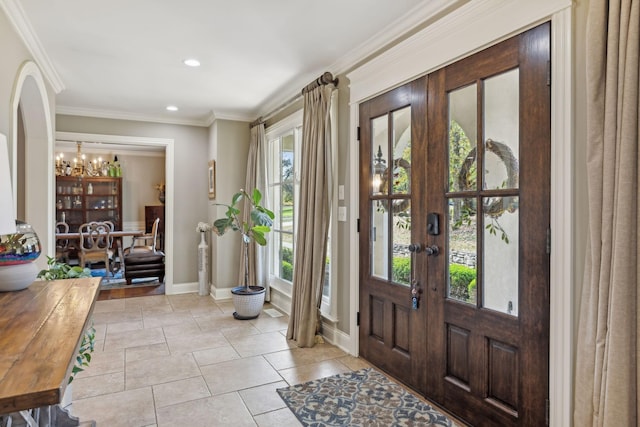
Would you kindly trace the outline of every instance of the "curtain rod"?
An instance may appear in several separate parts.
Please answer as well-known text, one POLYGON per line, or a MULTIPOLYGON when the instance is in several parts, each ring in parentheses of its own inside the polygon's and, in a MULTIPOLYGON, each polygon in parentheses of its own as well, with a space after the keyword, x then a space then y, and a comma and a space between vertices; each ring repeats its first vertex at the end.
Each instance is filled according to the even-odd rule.
POLYGON ((324 72, 323 74, 304 87, 299 94, 297 94, 270 112, 250 123, 250 128, 251 128, 265 122, 267 120, 272 117, 303 97, 303 95, 322 85, 334 84, 336 87, 338 84, 338 78, 334 78, 331 72, 324 72))

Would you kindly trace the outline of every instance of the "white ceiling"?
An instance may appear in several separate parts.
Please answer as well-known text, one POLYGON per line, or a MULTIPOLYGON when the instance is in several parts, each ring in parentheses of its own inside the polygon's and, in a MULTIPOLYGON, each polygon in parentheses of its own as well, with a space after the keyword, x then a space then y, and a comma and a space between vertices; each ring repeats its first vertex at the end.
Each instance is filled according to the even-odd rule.
POLYGON ((268 112, 300 91, 302 87, 325 71, 340 73, 418 23, 439 4, 448 3, 441 0, 318 0, 113 0, 101 2, 87 0, 1 0, 6 9, 21 12, 39 41, 55 75, 59 76, 61 92, 56 96, 57 112, 103 117, 118 117, 206 125, 214 118, 252 120, 268 112), (194 57, 203 63, 199 68, 186 67, 181 61, 194 57), (171 113, 164 109, 169 104, 178 105, 179 111, 171 113))

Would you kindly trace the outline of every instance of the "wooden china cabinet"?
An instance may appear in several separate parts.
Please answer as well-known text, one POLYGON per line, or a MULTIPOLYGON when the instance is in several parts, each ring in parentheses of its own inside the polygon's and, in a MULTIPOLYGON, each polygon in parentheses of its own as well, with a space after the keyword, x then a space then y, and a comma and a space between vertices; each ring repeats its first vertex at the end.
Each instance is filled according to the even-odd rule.
POLYGON ((77 232, 81 224, 93 221, 112 221, 116 230, 122 230, 122 177, 88 177, 56 176, 56 222, 66 222, 69 226, 69 232, 77 232))

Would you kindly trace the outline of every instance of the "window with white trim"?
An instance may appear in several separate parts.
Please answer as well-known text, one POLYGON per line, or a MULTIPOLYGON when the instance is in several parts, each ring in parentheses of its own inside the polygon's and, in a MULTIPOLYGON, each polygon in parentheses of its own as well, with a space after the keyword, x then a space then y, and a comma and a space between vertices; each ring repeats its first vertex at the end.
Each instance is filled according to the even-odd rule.
MULTIPOLYGON (((269 243, 269 271, 272 288, 289 296, 294 285, 292 281, 295 267, 295 248, 298 214, 297 204, 299 199, 300 169, 300 152, 302 136, 302 109, 266 129, 267 148, 268 152, 267 174, 270 204, 275 216, 269 243)), ((337 265, 332 256, 337 253, 335 245, 337 241, 334 234, 338 230, 334 219, 337 214, 337 179, 330 183, 330 195, 332 199, 331 218, 328 241, 325 274, 323 285, 321 310, 324 316, 336 321, 337 306, 335 284, 337 265)), ((336 135, 336 92, 334 91, 332 103, 332 134, 336 135)), ((337 172, 337 144, 334 136, 332 168, 337 172)))

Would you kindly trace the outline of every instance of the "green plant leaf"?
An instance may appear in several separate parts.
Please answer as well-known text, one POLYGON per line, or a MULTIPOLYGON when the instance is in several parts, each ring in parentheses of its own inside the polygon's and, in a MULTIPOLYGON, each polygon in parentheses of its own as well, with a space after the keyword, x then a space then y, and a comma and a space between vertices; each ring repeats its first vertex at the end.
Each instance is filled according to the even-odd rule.
POLYGON ((232 201, 231 206, 235 206, 243 197, 244 195, 242 191, 241 192, 235 193, 233 197, 232 196, 232 201))
POLYGON ((260 246, 264 246, 268 243, 267 242, 263 234, 259 232, 254 232, 253 236, 256 243, 260 245, 260 246))
POLYGON ((254 209, 251 213, 251 219, 254 224, 259 225, 267 226, 271 227, 273 224, 273 222, 271 218, 267 213, 254 209))
POLYGON ((221 218, 214 221, 213 226, 214 232, 219 235, 223 235, 227 230, 227 229, 233 225, 233 219, 231 218, 221 218))
POLYGON ((252 200, 253 198, 253 205, 259 205, 262 198, 262 194, 257 188, 253 190, 252 200))

